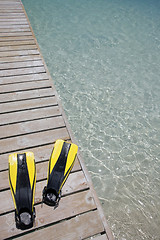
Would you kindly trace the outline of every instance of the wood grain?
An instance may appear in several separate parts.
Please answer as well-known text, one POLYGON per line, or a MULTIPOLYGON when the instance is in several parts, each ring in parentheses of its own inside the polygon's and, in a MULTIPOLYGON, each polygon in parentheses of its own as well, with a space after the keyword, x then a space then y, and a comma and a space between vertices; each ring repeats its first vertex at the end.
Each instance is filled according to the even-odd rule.
MULTIPOLYGON (((59 207, 55 210, 54 210, 50 207, 43 204, 42 208, 40 204, 35 207, 36 209, 36 221, 33 230, 44 226, 49 224, 58 222, 58 221, 73 217, 92 210, 96 209, 96 206, 94 201, 93 196, 90 191, 84 191, 82 192, 73 194, 62 198, 60 202, 59 207)), ((15 236, 16 235, 22 234, 22 231, 17 229, 15 226, 14 218, 14 214, 13 212, 0 216, 1 232, 1 237, 2 239, 15 236)), ((28 231, 26 230, 27 231, 23 231, 23 233, 28 231)), ((98 223, 101 224, 101 222, 98 223)))

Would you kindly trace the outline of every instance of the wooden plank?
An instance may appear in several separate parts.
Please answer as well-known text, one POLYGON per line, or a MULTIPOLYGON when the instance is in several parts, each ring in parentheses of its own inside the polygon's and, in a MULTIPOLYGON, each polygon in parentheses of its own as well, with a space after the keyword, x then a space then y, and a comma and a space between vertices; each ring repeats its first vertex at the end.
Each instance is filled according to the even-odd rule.
POLYGON ((43 64, 42 60, 38 59, 39 60, 24 61, 8 63, 0 63, 0 70, 7 70, 16 69, 23 68, 34 67, 43 66, 43 64))
MULTIPOLYGON (((88 239, 98 240, 97 238, 89 238, 90 237, 102 232, 103 232, 103 228, 104 229, 99 216, 98 211, 93 211, 86 213, 75 217, 68 220, 55 225, 52 225, 46 228, 41 229, 30 233, 19 238, 25 240, 32 239, 37 240, 42 239, 49 240, 55 238, 53 239, 60 240, 67 240, 84 239, 88 238, 88 239)), ((104 240, 106 239, 108 240, 108 238, 99 238, 99 240, 104 240)))
POLYGON ((11 5, 5 5, 1 3, 0 4, 0 12, 4 12, 3 11, 12 13, 12 9, 14 14, 14 11, 20 12, 19 11, 24 14, 22 6, 19 4, 14 5, 10 4, 11 5))
POLYGON ((10 11, 12 14, 11 10, 16 11, 17 9, 18 12, 21 11, 21 13, 25 14, 23 11, 23 6, 22 8, 21 4, 17 3, 18 4, 11 4, 13 3, 8 4, 4 4, 0 2, 0 11, 4 12, 3 11, 3 10, 6 11, 10 11))
MULTIPOLYGON (((36 163, 37 180, 38 181, 46 179, 47 175, 48 167, 48 161, 50 154, 51 156, 52 147, 54 146, 51 146, 51 149, 50 149, 47 161, 43 162, 40 162, 36 163)), ((5 190, 9 189, 8 173, 8 169, 4 171, 1 171, 0 174, 0 182, 1 182, 0 186, 0 190, 5 190)), ((74 172, 81 171, 81 167, 79 163, 78 158, 76 158, 73 168, 71 172, 74 172)), ((37 156, 36 151, 34 151, 34 155, 36 159, 35 159, 37 162, 37 156)), ((8 165, 8 155, 6 155, 6 159, 5 160, 7 163, 8 165)), ((40 150, 43 147, 39 147, 40 150)), ((75 177, 77 178, 77 174, 75 177)), ((64 189, 63 192, 65 193, 64 189)), ((68 184, 67 181, 66 184, 68 184)))
POLYGON ((14 5, 21 4, 22 5, 20 1, 13 0, 11 1, 12 0, 9 1, 5 0, 7 1, 3 0, 0 0, 0 3, 3 4, 8 5, 8 3, 10 7, 10 4, 16 4, 14 5))
POLYGON ((3 18, 3 17, 6 18, 12 18, 10 17, 14 18, 18 18, 19 16, 19 18, 23 17, 24 19, 25 16, 23 12, 0 12, 0 17, 3 18))
MULTIPOLYGON (((86 180, 82 171, 79 172, 73 173, 72 172, 69 176, 66 183, 63 188, 62 192, 62 196, 71 194, 72 193, 88 189, 88 186, 86 180)), ((8 190, 0 192, 0 215, 4 213, 5 212, 13 211, 14 210, 14 206, 10 190, 8 190), (5 198, 5 202, 4 200, 5 198)), ((45 185, 46 187, 47 182, 48 181, 44 180, 43 181, 37 182, 36 185, 35 200, 35 204, 39 203, 43 200, 41 200, 42 192, 45 185)), ((47 178, 47 172, 48 166, 45 173, 45 179, 47 178)), ((39 176, 36 177, 39 179, 39 176)))
POLYGON ((19 32, 23 32, 21 31, 25 32, 29 32, 30 30, 30 28, 26 26, 22 26, 24 25, 20 26, 22 25, 18 26, 16 27, 18 28, 13 28, 11 25, 10 28, 0 28, 0 33, 4 33, 19 32))
POLYGON ((23 5, 19 2, 11 2, 9 3, 8 1, 8 3, 4 1, 2 3, 0 0, 0 6, 3 8, 4 7, 8 9, 15 7, 15 8, 19 8, 19 7, 23 8, 23 5))
POLYGON ((27 82, 36 81, 47 80, 48 78, 48 77, 47 73, 35 73, 33 74, 25 75, 21 76, 23 75, 8 77, 0 77, 0 84, 11 84, 20 83, 27 82))
POLYGON ((4 2, 0 2, 0 6, 2 10, 5 9, 11 10, 12 9, 19 9, 23 10, 21 3, 16 3, 12 2, 9 4, 8 2, 8 4, 4 2))
POLYGON ((7 138, 9 138, 27 134, 34 133, 42 131, 51 130, 62 127, 65 127, 65 124, 63 119, 62 116, 57 116, 57 117, 42 119, 32 121, 21 123, 17 123, 10 125, 0 126, 0 139, 7 138))
POLYGON ((35 109, 26 110, 17 112, 13 112, 4 114, 0 114, 0 123, 1 127, 2 125, 11 124, 19 122, 29 121, 31 120, 50 117, 60 115, 60 111, 58 107, 59 106, 54 106, 51 104, 50 106, 46 106, 35 109))
POLYGON ((18 17, 14 16, 10 16, 6 15, 7 16, 1 16, 0 14, 0 22, 3 21, 3 22, 6 21, 17 21, 21 22, 21 21, 25 20, 25 16, 16 16, 18 17))
POLYGON ((13 13, 11 12, 15 13, 13 12, 17 12, 20 13, 18 12, 24 13, 21 5, 9 5, 11 6, 7 5, 7 6, 3 4, 0 3, 0 12, 3 12, 1 13, 6 12, 13 13))
POLYGON ((9 10, 14 9, 19 9, 23 10, 22 5, 21 3, 13 3, 13 2, 9 4, 7 4, 4 2, 0 2, 0 5, 1 9, 5 9, 9 10))
POLYGON ((6 57, 0 58, 0 64, 9 63, 23 62, 35 60, 41 60, 40 54, 39 56, 38 54, 36 55, 21 56, 18 56, 6 57))
MULTIPOLYGON (((85 191, 78 193, 64 197, 61 200, 59 206, 56 210, 48 206, 43 204, 42 208, 41 205, 37 205, 36 208, 36 220, 34 228, 32 228, 33 230, 44 226, 48 224, 54 223, 60 221, 60 220, 70 218, 83 213, 86 212, 96 209, 96 208, 93 197, 90 191, 85 191)), ((15 235, 22 234, 21 230, 18 230, 15 226, 14 217, 14 213, 11 213, 0 216, 1 234, 2 239, 15 236, 15 235)), ((23 232, 23 233, 29 231, 27 230, 23 232)), ((99 224, 101 223, 96 223, 99 224)))
POLYGON ((0 22, 0 26, 4 26, 15 25, 25 25, 29 26, 28 22, 24 20, 18 21, 20 20, 15 19, 17 20, 12 21, 8 19, 4 20, 5 19, 1 19, 0 22))
POLYGON ((19 2, 14 1, 8 2, 4 1, 0 1, 0 5, 3 6, 7 6, 5 7, 9 8, 13 6, 18 6, 16 7, 21 6, 23 5, 19 2))
POLYGON ((6 3, 4 4, 12 3, 10 4, 15 3, 21 3, 21 1, 19 0, 0 0, 1 3, 6 3))
POLYGON ((16 69, 21 68, 33 67, 38 66, 43 66, 43 64, 42 60, 34 60, 30 61, 19 62, 5 63, 0 63, 0 70, 16 69))
POLYGON ((0 57, 5 57, 10 56, 8 57, 13 56, 19 56, 32 55, 37 54, 35 55, 39 54, 39 51, 37 50, 21 50, 17 51, 12 51, 4 52, 0 52, 0 57))
POLYGON ((28 32, 24 32, 20 31, 22 32, 9 32, 5 33, 4 31, 4 33, 0 33, 1 38, 2 37, 6 37, 13 36, 15 37, 20 36, 32 36, 31 32, 30 31, 28 32))
MULTIPOLYGON (((32 84, 30 82, 26 84, 28 85, 26 86, 23 84, 20 85, 24 85, 22 89, 23 89, 23 91, 19 90, 16 90, 18 88, 19 89, 20 86, 19 85, 18 87, 16 83, 17 88, 14 88, 15 90, 15 91, 9 92, 2 94, 0 94, 0 103, 4 103, 9 102, 20 100, 31 99, 39 98, 43 97, 54 96, 55 94, 54 90, 51 88, 45 88, 49 86, 50 82, 46 80, 47 81, 40 81, 37 87, 37 83, 35 82, 36 83, 36 87, 34 88, 32 84), (28 91, 24 91, 25 88, 28 91), (32 89, 33 87, 33 91, 32 89), (46 82, 48 83, 45 83, 46 82)), ((15 87, 14 86, 14 84, 10 86, 8 90, 11 90, 11 87, 15 87)), ((4 85, 7 86, 9 86, 8 85, 4 85)), ((1 85, 0 88, 1 90, 1 85)))
POLYGON ((0 13, 1 18, 2 17, 5 16, 9 17, 7 16, 11 17, 12 15, 12 17, 16 16, 17 17, 22 17, 20 16, 25 17, 24 13, 23 12, 21 13, 14 13, 10 12, 12 13, 0 13))
MULTIPOLYGON (((26 149, 25 151, 30 151, 34 152, 35 160, 35 161, 37 164, 42 163, 45 161, 48 161, 50 157, 54 144, 49 144, 47 145, 36 147, 26 149)), ((3 182, 8 178, 8 158, 10 153, 4 154, 0 155, 0 160, 1 162, 0 167, 0 171, 4 170, 2 171, 4 172, 0 172, 0 178, 2 182, 2 183, 0 186, 1 189, 6 188, 6 183, 8 188, 8 182, 3 182), (5 175, 6 177, 6 178, 4 177, 5 175), (4 174, 6 174, 7 172, 7 175, 4 174)), ((37 172, 41 178, 42 179, 44 179, 44 172, 42 167, 40 166, 41 167, 37 167, 37 172)), ((79 164, 79 162, 77 158, 76 160, 73 169, 73 171, 79 171, 81 168, 79 164)), ((20 151, 16 151, 20 153, 23 151, 21 150, 20 151)), ((45 167, 44 170, 46 169, 45 167)))
POLYGON ((38 73, 42 73, 46 71, 44 67, 45 66, 37 66, 37 67, 21 68, 13 69, 1 70, 0 73, 0 77, 6 77, 11 76, 22 75, 29 74, 38 73))
POLYGON ((10 11, 11 10, 21 10, 23 13, 22 9, 23 11, 22 5, 19 3, 13 3, 13 2, 9 4, 0 2, 0 5, 1 11, 6 10, 10 11))
POLYGON ((1 11, 5 10, 8 11, 17 10, 17 11, 21 10, 21 12, 23 12, 23 8, 22 8, 21 4, 5 4, 0 2, 0 9, 1 11))
MULTIPOLYGON (((0 85, 0 97, 2 103, 3 99, 5 100, 3 101, 16 100, 22 100, 24 98, 21 95, 24 94, 25 97, 25 95, 30 93, 21 93, 20 91, 26 91, 31 90, 30 97, 29 94, 28 97, 28 98, 32 98, 32 96, 31 94, 33 93, 33 97, 35 97, 35 93, 37 92, 37 97, 39 97, 40 96, 38 90, 42 88, 50 88, 51 86, 51 82, 48 80, 42 80, 44 81, 39 81, 25 82, 12 84, 0 85), (13 96, 12 97, 10 100, 9 96, 13 96), (33 92, 31 91, 33 90, 35 90, 35 92, 33 92), (12 94, 9 93, 14 93, 14 95, 12 94), (7 96, 6 94, 7 92, 7 96)), ((51 95, 50 93, 49 96, 51 95)), ((23 76, 22 77, 23 79, 23 76)))
MULTIPOLYGON (((9 13, 0 13, 0 18, 3 19, 5 18, 15 20, 13 19, 17 19, 20 18, 18 19, 24 18, 23 14, 22 16, 21 13, 11 13, 13 14, 9 13)), ((10 29, 8 31, 8 28, 6 32, 11 31, 14 32, 16 31, 12 30, 12 28, 10 29)), ((22 27, 21 30, 19 29, 18 31, 25 31, 24 27, 23 29, 22 27)), ((4 32, 6 31, 4 31, 0 29, 0 32, 4 32)), ((30 29, 29 30, 30 32, 30 29)))
POLYGON ((16 14, 23 13, 23 10, 21 8, 17 9, 13 8, 14 9, 9 8, 11 9, 1 8, 0 6, 0 15, 7 14, 5 15, 9 14, 16 13, 16 14))
POLYGON ((11 16, 0 16, 0 22, 2 22, 6 21, 4 22, 11 21, 9 22, 14 21, 20 21, 18 22, 26 20, 25 16, 17 16, 19 17, 13 16, 15 17, 11 16))
POLYGON ((8 1, 2 0, 4 1, 0 1, 1 6, 2 5, 6 5, 7 7, 7 4, 10 8, 11 5, 21 5, 22 6, 21 2, 19 1, 8 1))
POLYGON ((0 5, 1 9, 5 9, 3 8, 11 10, 9 9, 19 9, 23 10, 22 5, 20 3, 16 3, 12 4, 14 3, 7 4, 4 2, 0 2, 0 5))
POLYGON ((66 128, 60 128, 58 129, 57 129, 41 132, 36 133, 27 135, 10 138, 0 140, 0 154, 21 150, 23 150, 29 148, 52 143, 56 141, 58 138, 63 139, 65 140, 70 139, 68 132, 66 128))
POLYGON ((8 18, 8 16, 12 17, 16 17, 14 16, 19 17, 25 17, 24 13, 23 13, 22 9, 12 10, 13 11, 9 10, 8 10, 4 8, 4 10, 3 8, 0 12, 0 16, 3 17, 3 16, 6 17, 7 16, 8 18))
POLYGON ((14 4, 20 3, 22 6, 22 4, 20 0, 0 0, 0 3, 5 4, 13 4, 16 3, 14 4))
POLYGON ((8 1, 2 0, 4 1, 0 1, 1 6, 2 5, 5 5, 9 7, 13 5, 18 5, 22 6, 21 2, 19 1, 8 1))
POLYGON ((22 6, 21 2, 19 1, 8 1, 2 0, 4 1, 0 1, 0 5, 8 6, 9 9, 10 7, 15 5, 18 6, 18 5, 22 6))
POLYGON ((14 46, 16 45, 11 46, 10 45, 8 46, 7 46, 3 47, 5 46, 1 47, 0 45, 0 52, 11 51, 23 50, 27 50, 30 49, 28 50, 36 49, 37 49, 37 48, 36 44, 31 44, 33 45, 28 44, 30 45, 20 45, 14 46))
POLYGON ((29 24, 22 24, 20 21, 19 24, 14 24, 16 25, 12 24, 7 23, 9 24, 4 23, 6 24, 2 24, 0 21, 0 29, 14 29, 25 28, 29 28, 29 24))
POLYGON ((35 41, 33 40, 24 40, 20 41, 10 41, 6 42, 8 41, 0 42, 0 47, 5 46, 10 46, 19 45, 17 46, 24 45, 31 45, 35 44, 35 41))
POLYGON ((31 40, 29 39, 34 40, 33 36, 31 35, 27 36, 10 36, 4 37, 6 36, 1 37, 0 35, 0 42, 2 42, 7 41, 5 42, 10 41, 10 42, 13 41, 17 41, 15 42, 19 41, 17 42, 24 40, 31 40))
POLYGON ((14 4, 20 3, 22 5, 21 1, 19 0, 0 0, 0 3, 7 4, 13 4, 16 3, 14 4))
POLYGON ((18 12, 24 13, 23 10, 22 6, 20 6, 22 5, 18 3, 16 4, 11 3, 9 4, 5 4, 0 2, 0 12, 3 12, 1 13, 6 12, 13 13, 11 12, 15 13, 13 12, 17 12, 20 13, 18 12))
POLYGON ((8 103, 0 104, 0 114, 5 113, 7 113, 12 112, 25 110, 38 108, 39 107, 55 106, 57 105, 57 101, 56 97, 53 96, 53 97, 40 98, 32 100, 26 100, 22 101, 12 102, 12 104, 8 103))

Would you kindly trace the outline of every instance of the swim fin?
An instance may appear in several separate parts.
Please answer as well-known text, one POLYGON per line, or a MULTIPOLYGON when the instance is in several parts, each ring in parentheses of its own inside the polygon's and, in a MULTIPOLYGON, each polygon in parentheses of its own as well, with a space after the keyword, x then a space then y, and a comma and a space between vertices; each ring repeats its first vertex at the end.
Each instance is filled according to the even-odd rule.
POLYGON ((15 215, 16 227, 19 229, 24 230, 33 227, 33 223, 35 218, 34 197, 35 193, 36 173, 35 163, 34 158, 34 154, 31 152, 26 152, 21 154, 15 153, 9 155, 9 179, 10 187, 14 204, 15 208, 15 215))
POLYGON ((49 161, 48 170, 47 186, 45 187, 44 187, 42 196, 43 200, 42 201, 46 204, 50 206, 54 206, 55 208, 58 206, 61 195, 61 190, 74 164, 78 149, 78 146, 72 143, 69 143, 62 140, 57 140, 55 144, 49 161))

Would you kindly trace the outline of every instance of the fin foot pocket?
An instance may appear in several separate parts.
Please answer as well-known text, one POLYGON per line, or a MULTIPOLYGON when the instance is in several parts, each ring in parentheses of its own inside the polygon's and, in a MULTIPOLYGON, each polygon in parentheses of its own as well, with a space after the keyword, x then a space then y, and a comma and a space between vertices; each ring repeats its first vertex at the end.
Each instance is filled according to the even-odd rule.
POLYGON ((54 208, 58 207, 60 198, 61 198, 61 191, 59 195, 56 191, 57 190, 51 189, 47 189, 47 187, 44 187, 42 197, 43 204, 44 203, 49 206, 54 206, 54 208))
POLYGON ((19 214, 18 215, 15 209, 15 216, 16 226, 18 229, 25 230, 33 227, 34 222, 36 214, 35 216, 35 208, 33 208, 33 212, 32 214, 26 209, 21 210, 19 214))

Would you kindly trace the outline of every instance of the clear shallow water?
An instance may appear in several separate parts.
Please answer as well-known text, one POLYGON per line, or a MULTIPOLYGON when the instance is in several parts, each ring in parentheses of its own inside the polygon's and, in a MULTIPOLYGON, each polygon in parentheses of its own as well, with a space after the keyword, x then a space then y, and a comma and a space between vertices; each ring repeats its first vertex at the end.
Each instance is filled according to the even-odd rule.
POLYGON ((114 1, 108 0, 83 0, 79 1, 67 0, 33 0, 22 0, 28 15, 42 52, 59 94, 73 131, 77 139, 86 164, 103 207, 107 219, 116 239, 125 240, 160 239, 160 156, 159 152, 160 142, 160 42, 160 1, 152 0, 140 1, 118 0, 114 1))

